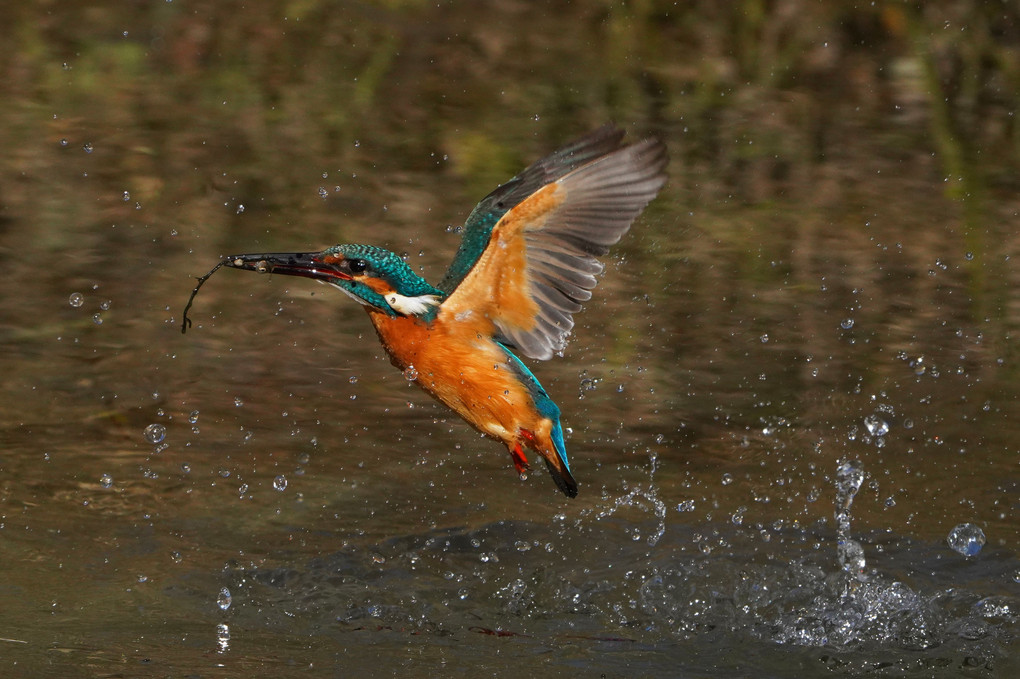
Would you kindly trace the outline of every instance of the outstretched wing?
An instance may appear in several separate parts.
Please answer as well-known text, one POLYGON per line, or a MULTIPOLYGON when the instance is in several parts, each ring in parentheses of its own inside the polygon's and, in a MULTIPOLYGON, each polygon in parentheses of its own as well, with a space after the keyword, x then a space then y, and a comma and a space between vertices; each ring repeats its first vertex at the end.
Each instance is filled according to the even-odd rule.
POLYGON ((619 149, 617 137, 613 148, 599 156, 591 157, 520 199, 498 219, 477 259, 438 309, 443 322, 472 322, 478 332, 485 332, 513 346, 530 358, 547 359, 563 348, 574 323, 572 317, 589 298, 603 267, 596 257, 603 254, 624 235, 635 218, 656 195, 665 181, 666 151, 661 141, 650 139, 619 149))
POLYGON ((455 257, 438 288, 448 294, 456 288, 476 263, 489 242, 492 229, 506 213, 543 186, 562 177, 572 171, 620 147, 625 132, 611 124, 607 124, 565 146, 535 162, 522 172, 498 187, 478 203, 465 221, 461 243, 455 257))

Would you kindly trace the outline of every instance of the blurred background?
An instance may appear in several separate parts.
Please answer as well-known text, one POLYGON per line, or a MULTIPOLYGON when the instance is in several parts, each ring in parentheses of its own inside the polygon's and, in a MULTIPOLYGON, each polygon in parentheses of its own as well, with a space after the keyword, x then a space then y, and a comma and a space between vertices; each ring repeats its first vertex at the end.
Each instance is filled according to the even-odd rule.
POLYGON ((198 2, 148 1, 0 5, 0 257, 8 292, 0 297, 0 665, 5 676, 519 676, 747 676, 1016 676, 1020 580, 1018 509, 1020 268, 1020 8, 1011 2, 614 2, 198 2), (193 330, 180 334, 181 312, 196 278, 229 253, 318 250, 342 241, 386 245, 435 283, 456 251, 459 226, 476 201, 537 158, 611 119, 636 139, 657 135, 670 149, 669 183, 616 249, 563 357, 530 366, 560 406, 580 496, 566 501, 542 472, 519 481, 504 450, 428 399, 389 365, 362 310, 344 296, 305 280, 223 271, 207 282, 191 311, 193 330))

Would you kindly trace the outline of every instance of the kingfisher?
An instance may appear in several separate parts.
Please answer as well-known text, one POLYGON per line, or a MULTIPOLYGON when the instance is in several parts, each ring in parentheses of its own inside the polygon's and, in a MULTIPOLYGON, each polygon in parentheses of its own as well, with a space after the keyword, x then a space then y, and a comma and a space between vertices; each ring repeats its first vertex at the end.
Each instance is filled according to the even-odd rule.
POLYGON ((573 317, 591 297, 604 266, 598 259, 617 243, 666 182, 667 153, 661 141, 651 138, 631 144, 623 144, 624 131, 609 123, 538 160, 485 197, 466 218, 458 251, 442 280, 435 287, 413 271, 399 255, 374 245, 338 244, 318 252, 240 254, 227 256, 198 282, 183 313, 182 333, 191 325, 187 314, 201 285, 221 266, 249 271, 304 277, 330 284, 362 305, 393 365, 435 399, 449 407, 479 432, 505 445, 522 480, 530 469, 525 448, 543 459, 558 489, 568 497, 575 497, 579 488, 569 466, 559 408, 518 355, 544 361, 563 351, 574 324, 573 317))

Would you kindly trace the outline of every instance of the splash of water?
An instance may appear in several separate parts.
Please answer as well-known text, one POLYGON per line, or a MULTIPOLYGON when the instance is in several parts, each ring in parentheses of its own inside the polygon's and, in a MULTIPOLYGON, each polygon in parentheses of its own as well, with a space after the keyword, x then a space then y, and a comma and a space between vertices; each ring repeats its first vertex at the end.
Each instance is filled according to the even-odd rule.
MULTIPOLYGON (((605 508, 596 515, 596 520, 600 520, 610 517, 622 508, 634 507, 653 514, 657 519, 657 526, 654 532, 645 538, 650 547, 656 545, 666 533, 666 519, 667 507, 664 501, 660 499, 653 479, 657 468, 657 454, 650 451, 650 462, 649 481, 647 487, 643 485, 636 486, 624 495, 614 499, 613 504, 605 508)), ((637 541, 642 537, 639 529, 635 526, 630 533, 633 540, 637 541)))
POLYGON ((837 539, 837 557, 843 570, 861 581, 866 579, 864 572, 866 561, 862 545, 850 537, 851 511, 853 500, 866 477, 859 461, 841 460, 837 469, 836 480, 836 499, 834 516, 836 521, 837 539))

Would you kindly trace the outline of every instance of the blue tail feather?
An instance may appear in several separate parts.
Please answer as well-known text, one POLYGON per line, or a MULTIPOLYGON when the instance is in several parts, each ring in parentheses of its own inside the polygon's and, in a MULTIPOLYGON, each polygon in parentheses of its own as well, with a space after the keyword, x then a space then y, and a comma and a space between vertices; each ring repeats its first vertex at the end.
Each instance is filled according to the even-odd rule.
POLYGON ((577 496, 577 485, 572 475, 565 447, 559 409, 533 374, 507 347, 500 345, 508 357, 509 361, 527 388, 539 413, 553 422, 550 436, 556 453, 566 473, 564 474, 547 461, 547 465, 554 480, 562 492, 570 497, 577 496))

